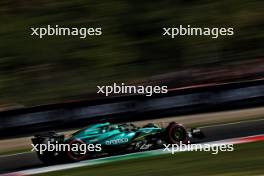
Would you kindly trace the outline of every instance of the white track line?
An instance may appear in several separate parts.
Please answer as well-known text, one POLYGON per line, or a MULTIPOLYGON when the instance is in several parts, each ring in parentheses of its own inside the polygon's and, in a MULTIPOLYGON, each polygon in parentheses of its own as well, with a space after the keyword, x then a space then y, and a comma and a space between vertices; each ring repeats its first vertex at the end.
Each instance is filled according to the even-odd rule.
POLYGON ((8 154, 0 155, 0 160, 2 158, 16 156, 25 154, 34 153, 30 151, 27 151, 25 152, 16 153, 12 154, 8 154))
POLYGON ((243 123, 256 122, 264 121, 264 119, 255 119, 253 120, 244 120, 236 122, 225 123, 221 124, 219 124, 209 125, 198 127, 202 129, 203 128, 208 128, 222 126, 234 125, 243 123))

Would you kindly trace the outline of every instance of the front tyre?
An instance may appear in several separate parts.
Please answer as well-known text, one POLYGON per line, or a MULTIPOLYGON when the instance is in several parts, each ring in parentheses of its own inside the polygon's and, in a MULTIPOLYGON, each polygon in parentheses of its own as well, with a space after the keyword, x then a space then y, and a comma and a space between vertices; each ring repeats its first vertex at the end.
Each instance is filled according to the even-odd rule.
POLYGON ((170 123, 166 130, 167 139, 168 143, 173 144, 179 144, 181 141, 184 145, 185 144, 188 142, 188 133, 186 129, 181 125, 177 123, 173 122, 171 123, 170 123))

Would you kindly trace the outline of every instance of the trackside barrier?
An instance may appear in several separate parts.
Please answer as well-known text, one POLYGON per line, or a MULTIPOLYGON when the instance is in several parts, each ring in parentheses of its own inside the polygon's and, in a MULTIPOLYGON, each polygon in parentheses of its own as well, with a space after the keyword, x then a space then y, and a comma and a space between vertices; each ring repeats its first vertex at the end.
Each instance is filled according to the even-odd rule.
POLYGON ((91 122, 108 121, 121 122, 136 120, 141 120, 149 118, 155 118, 170 115, 188 114, 198 112, 204 112, 248 107, 256 106, 260 106, 264 104, 264 80, 257 80, 248 82, 212 85, 206 86, 200 86, 195 88, 175 89, 164 95, 155 95, 147 98, 145 95, 138 95, 117 97, 113 97, 97 100, 90 100, 67 103, 47 105, 0 112, 0 138, 2 138, 20 135, 25 135, 49 130, 68 129, 66 128, 81 127, 91 122))

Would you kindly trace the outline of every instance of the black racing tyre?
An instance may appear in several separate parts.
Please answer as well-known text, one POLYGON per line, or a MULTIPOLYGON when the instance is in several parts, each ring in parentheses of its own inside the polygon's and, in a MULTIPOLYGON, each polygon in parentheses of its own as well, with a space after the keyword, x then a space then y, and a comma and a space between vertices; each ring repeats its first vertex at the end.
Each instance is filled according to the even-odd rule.
POLYGON ((87 150, 85 153, 81 153, 83 152, 79 150, 77 151, 73 151, 74 146, 86 145, 85 144, 83 141, 74 139, 73 140, 69 142, 69 146, 70 146, 69 150, 67 152, 68 159, 71 161, 77 162, 78 161, 84 160, 87 156, 87 150))
POLYGON ((173 122, 171 123, 170 123, 166 129, 166 131, 167 139, 168 143, 173 144, 179 144, 181 141, 184 145, 185 144, 188 142, 188 133, 186 129, 181 125, 177 123, 173 122))

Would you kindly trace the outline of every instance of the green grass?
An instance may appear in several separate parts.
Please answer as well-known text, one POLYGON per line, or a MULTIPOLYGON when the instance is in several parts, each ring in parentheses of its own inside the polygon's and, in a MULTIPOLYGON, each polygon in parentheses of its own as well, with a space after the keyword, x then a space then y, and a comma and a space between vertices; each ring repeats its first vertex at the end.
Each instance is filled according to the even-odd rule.
POLYGON ((217 155, 213 155, 207 152, 191 152, 179 153, 175 155, 166 155, 155 157, 151 157, 138 159, 134 159, 120 162, 120 161, 104 164, 84 167, 68 170, 54 172, 43 174, 38 174, 41 176, 53 176, 57 175, 64 176, 81 176, 85 175, 100 176, 124 176, 140 176, 138 175, 148 176, 183 175, 226 175, 238 176, 245 175, 259 175, 264 174, 264 169, 263 165, 264 161, 264 142, 258 142, 254 143, 237 145, 235 147, 235 151, 231 152, 222 152, 217 155))

